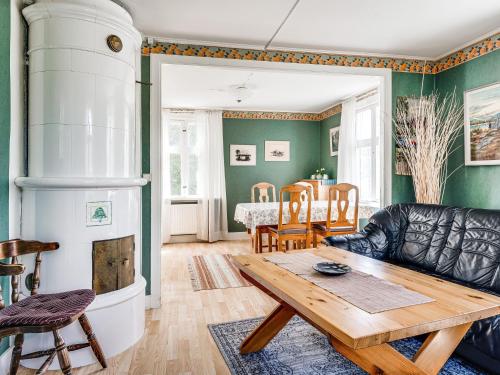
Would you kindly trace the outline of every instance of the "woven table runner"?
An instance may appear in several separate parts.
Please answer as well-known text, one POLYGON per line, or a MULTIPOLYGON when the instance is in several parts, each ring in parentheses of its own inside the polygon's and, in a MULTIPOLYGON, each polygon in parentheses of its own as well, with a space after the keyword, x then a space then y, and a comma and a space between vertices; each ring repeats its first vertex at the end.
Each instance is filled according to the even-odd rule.
POLYGON ((312 266, 320 262, 331 262, 332 260, 321 257, 308 253, 299 253, 295 254, 277 254, 264 257, 266 260, 303 278, 341 298, 361 309, 369 313, 376 313, 434 301, 433 299, 416 292, 410 290, 404 287, 376 277, 372 275, 354 270, 346 274, 339 276, 329 276, 321 274, 314 270, 312 266))

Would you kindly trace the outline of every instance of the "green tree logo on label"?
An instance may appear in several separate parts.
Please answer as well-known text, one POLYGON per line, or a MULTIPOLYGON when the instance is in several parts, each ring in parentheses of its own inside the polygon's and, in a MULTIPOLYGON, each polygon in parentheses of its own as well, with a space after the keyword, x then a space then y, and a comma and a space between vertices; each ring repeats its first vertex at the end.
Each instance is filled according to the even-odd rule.
POLYGON ((93 220, 97 220, 100 224, 104 219, 107 219, 107 216, 103 208, 101 207, 97 207, 92 217, 93 220))

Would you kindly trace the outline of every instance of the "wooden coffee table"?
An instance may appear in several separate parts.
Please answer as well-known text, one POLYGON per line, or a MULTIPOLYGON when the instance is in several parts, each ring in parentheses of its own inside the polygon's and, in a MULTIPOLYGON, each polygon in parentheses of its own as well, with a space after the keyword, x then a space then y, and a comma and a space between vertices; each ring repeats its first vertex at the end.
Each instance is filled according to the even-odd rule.
POLYGON ((353 268, 400 285, 433 298, 434 302, 373 314, 364 311, 327 291, 280 267, 263 259, 268 254, 240 255, 233 258, 242 275, 251 283, 280 303, 243 342, 240 348, 240 353, 251 353, 263 349, 294 315, 298 315, 325 334, 337 351, 371 374, 437 374, 449 358, 474 321, 500 314, 500 298, 498 297, 423 274, 332 247, 306 250, 316 255, 349 265, 353 268), (427 338, 412 360, 405 357, 388 344, 389 342, 428 333, 427 338))

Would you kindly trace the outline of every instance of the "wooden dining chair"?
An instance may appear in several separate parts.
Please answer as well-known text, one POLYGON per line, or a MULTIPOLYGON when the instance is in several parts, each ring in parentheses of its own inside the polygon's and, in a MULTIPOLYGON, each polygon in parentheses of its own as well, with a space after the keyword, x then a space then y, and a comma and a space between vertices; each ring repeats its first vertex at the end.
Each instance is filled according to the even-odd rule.
POLYGON ((312 191, 306 186, 294 184, 285 186, 280 189, 279 218, 278 227, 270 227, 271 236, 276 239, 278 251, 284 251, 283 242, 293 241, 295 248, 309 248, 311 245, 311 213, 312 191), (286 224, 284 221, 284 199, 285 195, 289 195, 288 208, 290 218, 286 224), (307 204, 306 218, 306 222, 301 222, 299 217, 301 210, 303 204, 307 204), (307 197, 307 201, 302 201, 301 195, 305 190, 307 197))
POLYGON ((85 310, 95 298, 95 291, 88 289, 76 290, 52 294, 39 294, 41 257, 42 252, 58 250, 59 246, 58 242, 45 243, 34 241, 25 241, 17 239, 8 241, 0 242, 0 259, 11 258, 11 264, 0 263, 0 276, 11 276, 11 296, 12 304, 6 307, 0 293, 0 338, 15 335, 14 345, 10 367, 10 375, 16 374, 21 360, 48 356, 36 374, 44 374, 57 355, 62 373, 68 375, 72 373, 69 352, 90 347, 103 368, 107 368, 107 363, 101 348, 92 330, 90 323, 85 314, 85 310), (25 334, 39 333, 53 332, 55 348, 25 354, 21 354, 25 334), (30 283, 31 295, 20 300, 19 286, 20 276, 24 272, 25 266, 18 263, 18 256, 36 253, 34 270, 30 283), (87 342, 70 345, 66 345, 59 330, 78 320, 87 338, 87 342))
POLYGON ((264 202, 275 202, 276 200, 276 190, 274 185, 270 183, 266 182, 260 182, 252 186, 251 191, 251 202, 254 203, 256 202, 255 195, 255 190, 258 190, 259 195, 258 198, 259 202, 263 203, 264 202), (270 200, 269 189, 271 189, 272 199, 273 200, 270 200))
POLYGON ((329 236, 351 234, 356 233, 357 229, 358 218, 359 192, 357 186, 346 183, 339 183, 341 184, 332 185, 329 189, 329 195, 326 221, 321 223, 315 223, 313 226, 313 246, 317 248, 317 236, 324 237, 329 236), (352 221, 347 218, 350 203, 349 194, 354 191, 353 221, 352 221), (337 219, 332 221, 332 205, 335 200, 336 201, 337 219))
MULTIPOLYGON (((272 240, 269 229, 269 226, 265 225, 256 227, 256 233, 252 234, 249 228, 247 231, 252 237, 252 248, 255 248, 257 253, 262 253, 263 248, 268 248, 268 251, 272 251, 272 240), (263 234, 267 234, 268 245, 263 245, 263 234)), ((276 202, 276 189, 274 185, 270 183, 266 182, 260 182, 252 186, 251 191, 251 202, 256 204, 256 198, 255 193, 257 189, 258 192, 258 201, 261 203, 276 202), (270 190, 271 194, 268 194, 270 190)))

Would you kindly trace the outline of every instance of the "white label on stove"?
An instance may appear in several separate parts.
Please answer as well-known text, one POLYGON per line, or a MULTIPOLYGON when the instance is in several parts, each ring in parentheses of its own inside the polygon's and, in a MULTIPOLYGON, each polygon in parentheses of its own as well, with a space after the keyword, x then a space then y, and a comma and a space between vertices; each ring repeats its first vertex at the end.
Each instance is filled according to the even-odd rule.
POLYGON ((112 201, 100 201, 98 202, 87 202, 87 206, 86 213, 87 211, 86 226, 94 226, 111 225, 112 221, 112 201))

